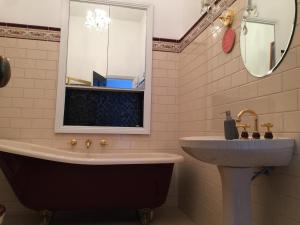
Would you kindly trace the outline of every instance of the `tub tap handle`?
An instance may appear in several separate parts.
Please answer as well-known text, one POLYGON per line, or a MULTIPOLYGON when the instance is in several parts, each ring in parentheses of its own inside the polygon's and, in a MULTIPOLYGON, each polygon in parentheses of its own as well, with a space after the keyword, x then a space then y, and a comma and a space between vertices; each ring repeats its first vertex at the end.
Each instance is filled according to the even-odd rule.
POLYGON ((3 221, 6 213, 6 210, 5 206, 1 205, 0 206, 0 223, 1 225, 3 221))
POLYGON ((89 140, 86 140, 85 144, 88 149, 91 147, 92 143, 92 141, 88 139, 89 140))
POLYGON ((107 140, 103 139, 101 140, 100 141, 100 145, 103 147, 107 145, 107 140))
POLYGON ((77 141, 74 137, 74 139, 71 139, 70 144, 73 146, 77 145, 77 141))

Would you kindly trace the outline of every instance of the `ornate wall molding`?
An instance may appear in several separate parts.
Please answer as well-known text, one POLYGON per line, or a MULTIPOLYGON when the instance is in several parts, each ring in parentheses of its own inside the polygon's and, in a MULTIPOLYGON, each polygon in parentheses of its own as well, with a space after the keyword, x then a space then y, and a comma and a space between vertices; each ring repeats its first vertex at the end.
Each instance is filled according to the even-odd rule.
MULTIPOLYGON (((46 41, 56 42, 60 42, 60 28, 37 26, 25 25, 21 24, 3 23, 0 22, 0 37, 15 38, 46 41)), ((153 38, 153 51, 159 51, 179 53, 181 52, 194 40, 210 25, 212 20, 211 15, 204 14, 194 25, 191 29, 189 29, 183 37, 179 40, 159 38, 153 38)), ((237 0, 218 0, 216 4, 219 6, 219 10, 213 15, 213 20, 220 16, 227 7, 233 4, 237 0)))

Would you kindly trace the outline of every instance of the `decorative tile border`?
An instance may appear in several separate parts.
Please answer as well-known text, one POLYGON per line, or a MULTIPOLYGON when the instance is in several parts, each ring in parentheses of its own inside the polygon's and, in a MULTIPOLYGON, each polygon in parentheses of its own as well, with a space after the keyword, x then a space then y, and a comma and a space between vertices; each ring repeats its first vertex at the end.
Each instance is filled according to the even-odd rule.
POLYGON ((158 38, 153 38, 153 51, 158 51, 173 52, 177 53, 181 52, 181 42, 177 40, 164 39, 158 38))
MULTIPOLYGON (((179 53, 181 52, 194 40, 211 24, 210 22, 212 18, 208 18, 208 14, 204 14, 196 23, 190 30, 188 30, 186 34, 179 40, 162 39, 156 38, 153 39, 153 50, 156 51, 161 51, 179 53)), ((214 20, 220 16, 227 7, 228 6, 232 5, 236 0, 222 0, 218 1, 219 10, 213 15, 213 19, 214 20)))
MULTIPOLYGON (((56 42, 60 42, 60 28, 46 27, 7 23, 0 23, 0 37, 16 38, 46 41, 56 42)), ((211 18, 205 13, 195 24, 192 28, 188 30, 186 34, 179 40, 159 38, 153 38, 153 51, 159 51, 179 53, 181 52, 194 40, 210 25, 211 18)), ((216 3, 219 7, 219 9, 213 16, 213 20, 220 16, 227 7, 233 4, 237 0, 217 0, 216 3)))
POLYGON ((0 23, 0 37, 15 38, 23 39, 38 40, 44 41, 59 42, 60 40, 60 28, 47 27, 18 24, 6 23, 0 23))

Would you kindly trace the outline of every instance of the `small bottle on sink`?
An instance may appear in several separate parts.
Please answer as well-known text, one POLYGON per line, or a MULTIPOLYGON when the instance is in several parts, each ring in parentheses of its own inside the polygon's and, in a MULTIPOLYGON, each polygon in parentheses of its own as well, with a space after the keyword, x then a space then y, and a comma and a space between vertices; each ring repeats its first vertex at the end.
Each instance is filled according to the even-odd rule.
POLYGON ((231 118, 231 113, 230 111, 226 111, 226 120, 224 122, 224 127, 225 139, 228 140, 239 139, 239 134, 238 129, 237 129, 235 120, 231 118))

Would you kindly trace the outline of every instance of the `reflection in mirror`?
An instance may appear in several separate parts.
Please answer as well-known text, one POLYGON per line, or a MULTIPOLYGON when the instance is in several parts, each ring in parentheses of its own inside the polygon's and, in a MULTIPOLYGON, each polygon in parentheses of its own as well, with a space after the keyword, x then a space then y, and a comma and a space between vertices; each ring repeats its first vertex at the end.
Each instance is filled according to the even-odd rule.
POLYGON ((149 5, 101 0, 62 0, 62 22, 58 86, 57 95, 62 97, 57 98, 55 130, 58 133, 101 133, 124 134, 150 134, 151 104, 152 42, 153 38, 153 6, 149 5))
POLYGON ((108 88, 144 89, 145 81, 146 40, 146 10, 121 6, 98 4, 85 2, 71 1, 70 8, 67 66, 66 83, 68 85, 90 86, 108 88))
POLYGON ((288 49, 294 32, 296 12, 296 5, 295 0, 279 0, 275 1, 271 0, 248 0, 248 4, 244 13, 241 25, 240 43, 241 49, 241 54, 246 68, 251 74, 257 77, 262 77, 272 73, 282 60, 288 49))

